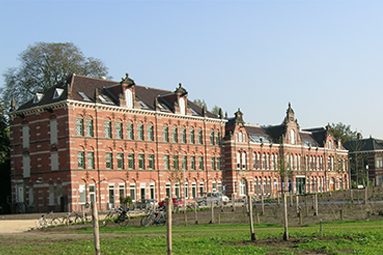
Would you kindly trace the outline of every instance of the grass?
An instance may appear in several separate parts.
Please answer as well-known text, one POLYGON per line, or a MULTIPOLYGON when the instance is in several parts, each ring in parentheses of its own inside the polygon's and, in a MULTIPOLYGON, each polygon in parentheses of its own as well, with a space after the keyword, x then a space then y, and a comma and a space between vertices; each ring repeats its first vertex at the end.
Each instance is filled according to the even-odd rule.
MULTIPOLYGON (((358 222, 349 221, 345 222, 335 222, 323 223, 323 233, 320 232, 319 224, 300 227, 289 227, 290 242, 282 241, 283 228, 275 224, 254 224, 258 241, 250 242, 249 225, 203 225, 180 227, 173 227, 173 254, 319 254, 381 254, 383 249, 383 221, 370 221, 358 222)), ((93 228, 88 228, 74 231, 65 235, 55 230, 47 236, 41 235, 34 235, 0 236, 0 254, 94 254, 93 237, 93 228)), ((116 228, 100 228, 101 240, 101 254, 167 254, 166 227, 118 227, 116 228)))

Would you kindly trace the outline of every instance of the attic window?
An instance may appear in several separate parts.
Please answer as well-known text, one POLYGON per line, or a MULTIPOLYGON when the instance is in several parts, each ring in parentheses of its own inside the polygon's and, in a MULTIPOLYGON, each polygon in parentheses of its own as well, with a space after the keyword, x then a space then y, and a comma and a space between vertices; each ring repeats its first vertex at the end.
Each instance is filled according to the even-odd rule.
POLYGON ((140 104, 141 108, 148 108, 148 106, 144 103, 141 101, 140 104))
POLYGON ((44 94, 40 93, 36 93, 34 98, 33 103, 36 103, 40 102, 44 94))
POLYGON ((59 98, 62 94, 64 90, 65 89, 57 88, 56 87, 54 94, 53 99, 55 99, 59 98))
POLYGON ((84 93, 82 92, 78 92, 79 94, 83 99, 83 100, 87 101, 91 101, 88 96, 84 93))
POLYGON ((100 99, 102 103, 107 103, 107 100, 101 95, 99 95, 99 99, 100 99))

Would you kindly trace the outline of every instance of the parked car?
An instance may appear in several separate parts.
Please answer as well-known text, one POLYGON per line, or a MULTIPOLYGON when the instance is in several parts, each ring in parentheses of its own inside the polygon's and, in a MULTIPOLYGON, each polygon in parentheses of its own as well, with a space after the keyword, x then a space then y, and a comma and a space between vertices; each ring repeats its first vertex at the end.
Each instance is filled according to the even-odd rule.
POLYGON ((225 206, 229 201, 230 201, 228 197, 220 192, 207 192, 204 197, 199 198, 195 198, 195 202, 196 201, 198 205, 209 205, 213 202, 214 204, 219 205, 220 205, 222 201, 225 206))
POLYGON ((158 205, 158 201, 155 199, 140 199, 142 200, 137 200, 134 205, 134 208, 137 209, 147 209, 151 206, 155 206, 154 207, 158 205))
MULTIPOLYGON (((179 208, 183 206, 183 204, 184 204, 182 199, 180 198, 172 198, 172 203, 174 208, 179 208)), ((166 200, 164 200, 160 202, 157 204, 161 207, 165 205, 166 205, 166 200)))

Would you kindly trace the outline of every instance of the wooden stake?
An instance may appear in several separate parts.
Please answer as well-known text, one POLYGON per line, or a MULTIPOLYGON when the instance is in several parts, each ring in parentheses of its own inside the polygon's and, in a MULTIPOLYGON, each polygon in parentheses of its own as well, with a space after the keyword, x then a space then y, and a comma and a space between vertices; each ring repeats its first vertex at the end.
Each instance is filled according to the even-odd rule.
POLYGON ((211 219, 210 224, 213 224, 214 222, 214 209, 213 202, 211 202, 211 219))
POLYGON ((197 212, 197 204, 195 201, 194 206, 194 210, 195 224, 198 225, 197 212))
POLYGON ((92 208, 92 214, 93 230, 94 238, 95 254, 98 255, 100 254, 100 247, 99 230, 98 217, 97 204, 96 202, 92 202, 91 204, 92 208))
POLYGON ((254 232, 253 219, 253 214, 252 201, 251 196, 248 196, 249 214, 250 224, 250 228, 251 240, 253 241, 257 240, 256 236, 254 232))
POLYGON ((166 209, 167 225, 167 253, 168 255, 172 255, 172 209, 171 211, 172 205, 172 198, 167 198, 166 205, 167 205, 166 209))

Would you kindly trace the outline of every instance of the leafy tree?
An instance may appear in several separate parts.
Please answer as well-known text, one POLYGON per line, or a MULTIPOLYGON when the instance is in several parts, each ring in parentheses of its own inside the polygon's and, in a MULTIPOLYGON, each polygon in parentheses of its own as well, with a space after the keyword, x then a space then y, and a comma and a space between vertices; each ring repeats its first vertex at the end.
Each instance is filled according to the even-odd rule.
POLYGON ((6 208, 7 197, 11 195, 11 183, 10 152, 10 136, 9 132, 8 121, 4 113, 3 107, 0 111, 0 206, 3 208, 0 210, 0 214, 2 212, 8 213, 8 210, 6 208))
POLYGON ((336 139, 341 139, 342 144, 349 140, 357 139, 357 131, 352 131, 351 126, 349 125, 344 124, 341 122, 340 122, 336 124, 332 123, 331 126, 331 130, 333 134, 336 139))
POLYGON ((19 67, 8 68, 6 72, 3 73, 5 84, 1 91, 3 100, 9 104, 11 99, 15 98, 17 102, 22 102, 28 100, 36 93, 41 92, 57 83, 72 73, 98 78, 108 75, 107 68, 101 60, 92 57, 86 58, 79 48, 70 42, 66 43, 52 43, 38 42, 30 46, 19 55, 19 59, 21 63, 19 67))
POLYGON ((207 105, 205 101, 206 100, 201 99, 203 100, 199 99, 195 99, 194 101, 193 99, 193 103, 194 103, 200 106, 201 107, 205 107, 205 109, 207 109, 207 105))
POLYGON ((220 113, 220 107, 219 107, 215 105, 212 109, 211 112, 216 115, 219 115, 220 113))

